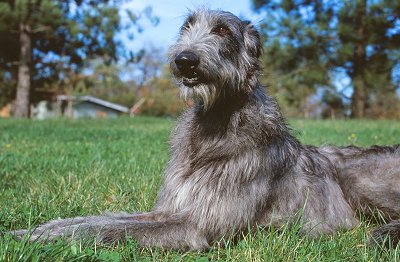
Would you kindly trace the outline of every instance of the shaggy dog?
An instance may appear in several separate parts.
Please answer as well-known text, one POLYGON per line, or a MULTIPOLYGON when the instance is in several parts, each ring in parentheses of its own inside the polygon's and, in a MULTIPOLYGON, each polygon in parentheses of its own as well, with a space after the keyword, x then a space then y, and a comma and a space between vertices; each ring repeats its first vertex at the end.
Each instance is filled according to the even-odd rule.
MULTIPOLYGON (((197 103, 181 116, 171 137, 171 157, 165 172, 163 185, 159 192, 157 203, 152 212, 129 214, 123 213, 55 220, 39 226, 31 232, 30 240, 50 240, 60 237, 71 238, 94 237, 99 240, 110 242, 122 240, 128 236, 134 238, 143 246, 156 246, 164 248, 203 250, 224 236, 250 231, 259 226, 271 226, 280 227, 291 222, 299 216, 303 231, 308 235, 331 234, 343 229, 351 229, 357 225, 356 209, 368 214, 376 208, 387 220, 400 218, 400 146, 362 148, 352 147, 341 148, 329 146, 319 148, 301 144, 290 132, 274 99, 266 93, 258 79, 261 71, 260 58, 262 50, 259 34, 250 22, 241 20, 229 12, 202 9, 191 13, 180 30, 179 40, 169 50, 170 67, 184 99, 193 99, 197 103)), ((395 245, 399 241, 400 224, 398 220, 375 230, 373 239, 380 243, 388 234, 395 245)), ((22 236, 28 232, 23 230, 14 232, 18 236, 22 236)))

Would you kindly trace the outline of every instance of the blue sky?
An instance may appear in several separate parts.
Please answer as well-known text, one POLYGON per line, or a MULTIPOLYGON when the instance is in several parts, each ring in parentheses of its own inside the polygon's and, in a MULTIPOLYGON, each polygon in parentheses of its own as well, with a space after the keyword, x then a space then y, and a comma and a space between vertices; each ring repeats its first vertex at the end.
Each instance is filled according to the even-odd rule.
MULTIPOLYGON (((136 33, 133 40, 129 40, 126 36, 122 35, 121 37, 129 50, 136 52, 151 45, 160 48, 165 52, 168 48, 176 39, 179 29, 182 24, 185 17, 189 10, 201 7, 207 7, 213 9, 220 9, 231 12, 240 17, 251 21, 257 25, 266 16, 262 14, 256 14, 252 9, 252 0, 202 0, 198 1, 192 0, 132 0, 123 4, 120 10, 129 9, 136 12, 144 9, 148 6, 152 7, 154 15, 160 19, 158 26, 153 26, 144 19, 142 22, 144 29, 143 33, 136 33)), ((339 90, 349 84, 349 78, 344 76, 339 76, 334 83, 339 90), (338 82, 340 78, 343 82, 338 82)), ((348 92, 352 92, 350 88, 348 92)), ((350 96, 351 93, 346 94, 350 96)))
POLYGON ((143 20, 144 30, 141 34, 136 34, 133 40, 131 41, 126 38, 124 41, 127 45, 128 48, 134 51, 147 46, 151 44, 157 47, 161 47, 166 51, 169 45, 173 43, 176 38, 179 29, 189 9, 194 9, 198 7, 207 7, 213 9, 220 9, 231 12, 238 16, 252 21, 256 23, 261 22, 261 16, 254 13, 251 9, 251 0, 243 0, 239 1, 231 0, 224 0, 196 1, 190 0, 186 1, 182 0, 157 0, 137 1, 133 0, 124 4, 121 9, 126 9, 128 8, 135 11, 142 10, 147 6, 151 6, 153 10, 153 14, 159 17, 160 21, 158 25, 154 27, 143 20))

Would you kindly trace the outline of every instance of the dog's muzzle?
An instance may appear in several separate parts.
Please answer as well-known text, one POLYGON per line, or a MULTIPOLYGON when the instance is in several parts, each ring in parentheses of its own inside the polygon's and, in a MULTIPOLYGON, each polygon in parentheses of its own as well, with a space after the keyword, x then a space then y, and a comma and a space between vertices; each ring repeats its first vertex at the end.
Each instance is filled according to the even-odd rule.
POLYGON ((182 81, 184 85, 191 87, 196 85, 200 83, 197 70, 199 63, 200 65, 200 59, 197 55, 192 52, 188 51, 184 51, 182 52, 176 56, 175 60, 174 60, 177 67, 177 68, 182 76, 182 81))

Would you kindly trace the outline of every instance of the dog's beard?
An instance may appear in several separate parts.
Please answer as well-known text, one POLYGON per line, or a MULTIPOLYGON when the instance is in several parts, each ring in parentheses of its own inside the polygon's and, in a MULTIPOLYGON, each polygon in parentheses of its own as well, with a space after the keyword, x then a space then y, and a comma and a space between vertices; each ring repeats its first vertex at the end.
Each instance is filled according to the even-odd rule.
POLYGON ((214 85, 210 84, 209 85, 205 84, 200 84, 193 87, 188 87, 182 84, 180 84, 180 94, 182 99, 187 102, 191 100, 193 100, 202 104, 205 110, 209 109, 214 103, 218 97, 219 93, 214 85))

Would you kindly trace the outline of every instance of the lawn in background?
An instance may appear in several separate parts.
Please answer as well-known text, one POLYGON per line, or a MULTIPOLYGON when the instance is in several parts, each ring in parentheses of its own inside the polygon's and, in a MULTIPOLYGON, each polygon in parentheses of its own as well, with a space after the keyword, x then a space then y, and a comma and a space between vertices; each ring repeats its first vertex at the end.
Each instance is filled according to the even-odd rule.
MULTIPOLYGON (((175 120, 141 117, 105 120, 83 120, 73 121, 64 119, 43 121, 0 119, 0 231, 24 228, 41 223, 52 219, 120 211, 133 212, 149 211, 155 202, 157 191, 162 181, 162 173, 168 159, 168 137, 175 120)), ((313 240, 298 234, 297 228, 280 231, 272 229, 260 229, 257 233, 245 236, 236 244, 227 239, 224 247, 216 245, 209 251, 200 253, 141 248, 133 241, 113 246, 107 246, 94 243, 66 243, 61 241, 47 244, 19 242, 13 240, 7 235, 0 238, 0 261, 65 260, 99 260, 110 261, 163 260, 206 261, 210 260, 253 261, 278 261, 309 260, 324 261, 373 260, 400 261, 400 247, 387 251, 381 251, 367 246, 369 230, 375 226, 367 221, 362 221, 362 225, 348 232, 341 232, 331 236, 324 236, 313 240)), ((384 145, 400 143, 400 121, 342 120, 295 120, 289 121, 294 135, 304 143, 316 145, 326 144, 367 146, 374 144, 384 145)))

